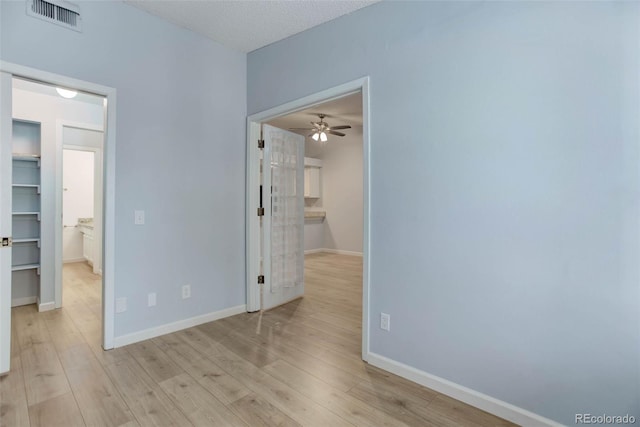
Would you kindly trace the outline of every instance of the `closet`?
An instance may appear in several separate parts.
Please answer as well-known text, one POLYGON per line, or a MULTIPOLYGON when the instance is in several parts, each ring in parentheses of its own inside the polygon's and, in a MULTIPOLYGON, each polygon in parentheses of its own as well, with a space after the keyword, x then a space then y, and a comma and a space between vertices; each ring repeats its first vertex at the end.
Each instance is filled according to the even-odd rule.
POLYGON ((40 293, 41 227, 41 123, 18 120, 14 119, 12 129, 13 134, 12 151, 12 231, 13 240, 12 261, 12 307, 22 305, 36 303, 40 293))

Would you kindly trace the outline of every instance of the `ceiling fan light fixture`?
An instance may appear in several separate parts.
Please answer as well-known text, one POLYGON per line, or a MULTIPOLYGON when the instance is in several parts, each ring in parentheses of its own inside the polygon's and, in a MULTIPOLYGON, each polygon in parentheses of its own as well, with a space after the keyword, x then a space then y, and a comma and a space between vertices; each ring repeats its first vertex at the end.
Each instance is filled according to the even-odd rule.
POLYGON ((328 138, 327 137, 327 136, 325 132, 321 132, 320 135, 320 139, 322 142, 326 142, 328 138))
POLYGON ((317 132, 315 132, 312 137, 313 140, 318 141, 319 137, 319 133, 317 132))

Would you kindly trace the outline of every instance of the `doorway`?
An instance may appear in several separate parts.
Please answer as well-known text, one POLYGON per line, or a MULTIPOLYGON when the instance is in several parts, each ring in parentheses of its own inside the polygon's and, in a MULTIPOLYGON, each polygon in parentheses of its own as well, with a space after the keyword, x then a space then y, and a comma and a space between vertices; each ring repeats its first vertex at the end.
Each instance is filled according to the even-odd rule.
POLYGON ((274 121, 280 117, 357 93, 361 94, 362 118, 362 205, 363 209, 362 240, 362 334, 361 356, 366 362, 369 352, 369 197, 369 88, 368 78, 363 78, 286 104, 248 117, 247 166, 247 273, 247 311, 256 311, 261 309, 261 292, 266 292, 258 282, 268 282, 268 278, 259 279, 268 269, 263 266, 272 262, 265 251, 266 258, 262 259, 261 246, 270 247, 271 241, 262 241, 260 217, 256 215, 265 200, 269 199, 260 189, 260 166, 263 153, 260 149, 261 129, 262 124, 274 121))
MULTIPOLYGON (((43 120, 18 114, 20 100, 16 96, 16 90, 25 89, 25 85, 38 85, 56 93, 57 88, 70 90, 78 95, 99 97, 100 101, 96 110, 102 121, 100 128, 104 133, 104 206, 100 208, 103 213, 104 228, 103 252, 100 256, 103 269, 100 313, 102 336, 101 342, 104 349, 113 348, 114 315, 113 279, 114 233, 113 224, 114 214, 115 154, 115 89, 39 70, 4 62, 0 66, 0 90, 2 97, 0 104, 0 161, 2 172, 0 180, 0 236, 7 236, 7 244, 0 249, 0 374, 10 370, 12 283, 12 277, 15 271, 26 267, 35 272, 38 282, 30 289, 34 290, 39 312, 61 306, 61 290, 54 285, 56 277, 61 276, 62 256, 62 176, 55 173, 62 168, 62 141, 57 136, 57 118, 52 117, 45 103, 30 103, 48 118, 43 120), (39 183, 14 184, 13 164, 16 160, 23 163, 30 161, 35 165, 29 179, 37 179, 39 183), (14 149, 14 135, 34 136, 32 146, 41 151, 21 156, 14 149), (11 237, 14 231, 24 232, 29 245, 29 251, 14 251, 11 237), (24 265, 12 265, 13 252, 27 254, 37 262, 24 265), (21 218, 35 219, 21 229, 15 229, 13 218, 21 218), (27 190, 34 192, 27 197, 15 199, 12 194, 17 186, 26 194, 27 190), (13 210, 12 203, 13 198, 31 209, 27 211, 13 210), (52 146, 45 147, 43 140, 53 141, 52 146), (58 242, 61 250, 55 249, 58 242), (42 277, 46 285, 39 281, 42 277)), ((86 115, 81 117, 79 121, 89 121, 86 115)))

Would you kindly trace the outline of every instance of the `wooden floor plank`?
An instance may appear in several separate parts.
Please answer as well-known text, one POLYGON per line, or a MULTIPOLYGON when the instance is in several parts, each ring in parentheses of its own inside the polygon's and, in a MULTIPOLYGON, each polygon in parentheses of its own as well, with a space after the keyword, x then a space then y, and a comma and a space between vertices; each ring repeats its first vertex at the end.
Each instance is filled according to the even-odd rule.
POLYGON ((161 382, 160 385, 163 389, 194 425, 200 426, 243 427, 248 427, 236 414, 218 400, 195 381, 192 377, 185 373, 176 376, 161 382))
POLYGON ((11 359, 11 369, 9 373, 0 377, 0 426, 29 426, 29 417, 27 401, 21 361, 19 355, 14 355, 11 359))
POLYGON ((181 426, 192 425, 183 413, 178 409, 161 388, 133 359, 128 358, 107 366, 108 373, 113 382, 121 393, 128 406, 141 426, 161 426, 172 425, 181 426))
POLYGON ((277 379, 336 413, 344 419, 357 426, 364 427, 407 427, 404 423, 352 396, 335 389, 318 379, 302 370, 295 367, 282 360, 279 360, 265 367, 265 371, 277 379))
POLYGON ((56 426, 75 427, 86 426, 74 397, 71 391, 30 406, 29 408, 30 426, 37 427, 41 426, 46 427, 56 426))
POLYGON ((301 427, 301 425, 276 408, 268 402, 254 394, 250 394, 234 402, 231 407, 236 413, 242 419, 250 426, 255 427, 301 427))
POLYGON ((226 404, 230 404, 250 394, 250 390, 232 376, 227 373, 200 353, 186 342, 177 334, 172 334, 154 339, 160 349, 164 351, 171 359, 189 374, 203 387, 219 400, 226 404))
POLYGON ((63 395, 71 391, 56 350, 45 326, 43 318, 39 316, 33 304, 29 306, 17 307, 16 311, 17 337, 20 347, 27 402, 31 406, 52 398, 63 395))

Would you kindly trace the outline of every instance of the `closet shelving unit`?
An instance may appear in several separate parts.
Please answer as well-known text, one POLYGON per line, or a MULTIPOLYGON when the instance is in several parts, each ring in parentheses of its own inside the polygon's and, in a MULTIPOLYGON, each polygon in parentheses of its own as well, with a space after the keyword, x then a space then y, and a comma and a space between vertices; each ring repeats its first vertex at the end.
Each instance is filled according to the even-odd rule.
POLYGON ((12 306, 35 303, 40 292, 41 206, 41 164, 40 160, 41 146, 41 127, 39 123, 17 120, 13 119, 12 192, 12 233, 13 237, 12 260, 12 306))

